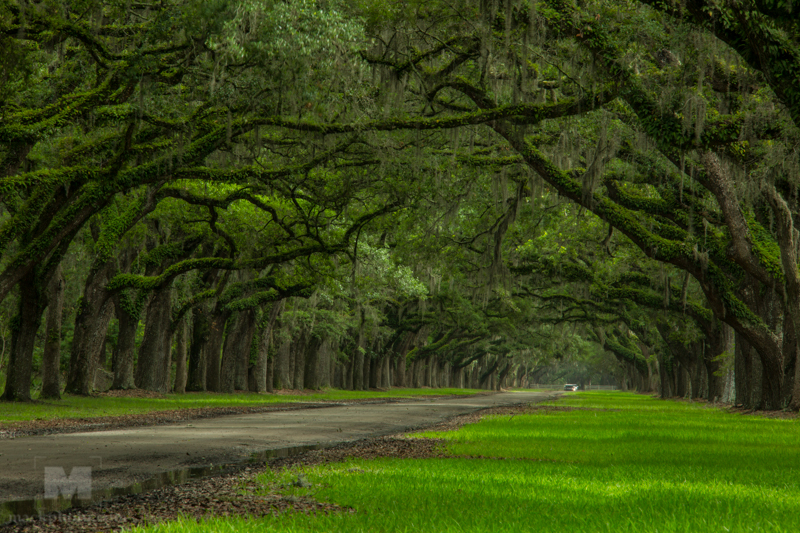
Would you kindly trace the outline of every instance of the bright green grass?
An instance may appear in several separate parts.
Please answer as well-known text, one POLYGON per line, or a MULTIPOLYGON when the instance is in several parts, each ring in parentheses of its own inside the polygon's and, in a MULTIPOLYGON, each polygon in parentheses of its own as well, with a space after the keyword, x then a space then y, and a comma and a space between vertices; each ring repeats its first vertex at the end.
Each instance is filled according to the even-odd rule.
POLYGON ((7 422, 34 420, 47 420, 59 418, 82 418, 104 416, 116 416, 168 410, 215 407, 239 407, 302 402, 339 401, 370 398, 404 398, 434 395, 457 395, 484 392, 477 390, 448 388, 450 389, 391 389, 383 392, 330 390, 312 394, 283 394, 279 395, 246 393, 232 394, 195 393, 168 395, 164 398, 123 398, 67 396, 57 401, 23 402, 17 403, 0 402, 0 427, 7 422))
MULTIPOLYGON (((262 519, 213 519, 201 525, 184 520, 147 529, 152 532, 249 531, 455 531, 588 531, 629 532, 798 531, 800 513, 800 422, 731 415, 702 405, 664 401, 623 393, 572 393, 555 404, 612 409, 616 411, 588 410, 491 417, 451 433, 424 433, 448 440, 450 452, 474 458, 414 460, 385 459, 372 461, 358 460, 307 470, 306 477, 316 487, 289 491, 354 508, 356 512, 320 516, 292 515, 262 519), (508 457, 517 459, 479 459, 475 456, 508 457)), ((263 483, 274 488, 285 484, 296 472, 286 472, 278 475, 264 474, 263 483)))

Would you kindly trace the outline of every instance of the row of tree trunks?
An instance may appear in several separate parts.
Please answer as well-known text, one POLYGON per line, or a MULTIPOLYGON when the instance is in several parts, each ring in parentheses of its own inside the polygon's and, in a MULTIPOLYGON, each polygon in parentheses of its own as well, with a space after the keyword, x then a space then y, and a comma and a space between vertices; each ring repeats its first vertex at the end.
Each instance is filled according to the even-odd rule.
MULTIPOLYGON (((139 319, 127 312, 117 295, 111 295, 104 289, 113 265, 108 263, 93 271, 85 286, 83 303, 78 315, 70 369, 71 383, 85 393, 91 392, 91 379, 102 352, 111 315, 115 310, 119 323, 118 339, 112 355, 113 388, 125 388, 138 387, 159 392, 193 390, 251 390, 263 392, 279 388, 317 388, 329 386, 358 389, 398 386, 432 387, 465 386, 495 390, 524 384, 522 369, 505 360, 484 357, 467 369, 452 367, 432 356, 407 362, 407 354, 421 336, 410 332, 399 336, 390 347, 381 347, 366 335, 363 316, 346 366, 337 362, 338 344, 333 338, 319 338, 304 327, 291 336, 285 330, 277 347, 272 345, 282 304, 272 304, 263 314, 261 327, 257 327, 258 312, 251 309, 234 314, 218 305, 211 313, 201 304, 176 326, 171 324, 172 288, 168 286, 154 292, 147 306, 144 335, 134 376, 134 341, 139 319), (250 363, 251 345, 256 349, 256 360, 250 363), (176 374, 174 386, 170 382, 173 361, 176 374), (175 330, 175 361, 170 355, 175 330)), ((664 397, 679 395, 716 401, 732 395, 738 404, 755 409, 767 407, 771 399, 765 388, 762 360, 742 336, 734 340, 729 327, 723 326, 693 345, 680 348, 672 346, 672 364, 665 364, 663 357, 648 366, 648 376, 628 368, 624 387, 647 391, 657 388, 664 397), (722 371, 722 353, 736 352, 732 372, 722 371), (661 377, 656 388, 655 376, 661 377)), ((58 394, 60 313, 64 282, 60 272, 54 274, 45 297, 32 275, 19 286, 25 297, 20 299, 19 323, 27 325, 14 331, 11 350, 12 366, 4 398, 23 399, 30 382, 23 359, 31 353, 43 307, 49 300, 43 376, 43 394, 58 394)), ((800 386, 800 373, 793 358, 786 363, 784 391, 800 386)))

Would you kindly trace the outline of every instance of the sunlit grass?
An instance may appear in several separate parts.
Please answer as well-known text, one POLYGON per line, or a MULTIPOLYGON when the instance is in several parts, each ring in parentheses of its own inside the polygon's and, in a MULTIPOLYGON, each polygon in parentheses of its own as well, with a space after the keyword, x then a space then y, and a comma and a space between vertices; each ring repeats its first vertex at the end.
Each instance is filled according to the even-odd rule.
POLYGON ((234 407, 263 406, 271 404, 329 401, 340 401, 375 398, 407 398, 436 395, 454 395, 473 394, 486 391, 467 389, 410 389, 395 388, 385 391, 357 391, 327 390, 309 394, 258 394, 252 393, 224 394, 202 393, 170 394, 162 398, 129 398, 66 396, 61 400, 54 401, 50 400, 34 402, 0 402, 0 427, 5 423, 32 420, 49 420, 59 418, 84 418, 104 416, 118 416, 168 410, 217 407, 234 407))
MULTIPOLYGON (((555 405, 592 408, 578 411, 540 411, 535 414, 487 417, 483 421, 449 433, 424 433, 446 439, 453 458, 418 460, 384 459, 371 461, 357 460, 307 470, 305 474, 314 488, 287 490, 294 495, 310 494, 316 498, 353 508, 356 512, 314 516, 295 514, 263 519, 213 519, 200 525, 185 520, 147 529, 160 532, 239 531, 562 531, 685 532, 708 531, 796 531, 800 507, 800 423, 796 420, 774 420, 736 415, 696 404, 670 402, 624 393, 582 393, 569 395, 555 405)), ((267 488, 283 486, 293 473, 265 474, 261 479, 267 488)))

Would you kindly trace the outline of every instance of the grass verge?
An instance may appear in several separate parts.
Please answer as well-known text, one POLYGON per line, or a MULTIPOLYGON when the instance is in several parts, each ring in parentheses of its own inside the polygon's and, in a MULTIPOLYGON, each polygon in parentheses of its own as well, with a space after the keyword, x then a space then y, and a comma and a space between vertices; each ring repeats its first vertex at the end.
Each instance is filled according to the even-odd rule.
POLYGON ((299 513, 260 518, 213 518, 199 524, 191 520, 172 522, 139 531, 166 533, 257 531, 399 531, 581 531, 648 532, 728 531, 796 531, 800 507, 800 423, 796 420, 779 420, 740 416, 695 404, 663 401, 625 393, 578 393, 555 403, 553 407, 534 407, 529 414, 491 417, 453 432, 419 434, 446 440, 451 458, 354 460, 297 471, 264 474, 260 480, 266 490, 278 490, 294 498, 310 497, 349 508, 350 512, 310 515, 299 513))
POLYGON ((7 423, 42 420, 86 418, 133 415, 153 412, 183 409, 236 407, 256 407, 291 403, 396 398, 409 398, 426 396, 463 395, 479 393, 484 391, 468 389, 398 389, 394 388, 384 391, 359 391, 327 390, 313 393, 263 394, 248 393, 228 394, 200 393, 170 394, 160 398, 141 397, 75 396, 65 396, 62 400, 27 402, 0 402, 0 428, 7 423))

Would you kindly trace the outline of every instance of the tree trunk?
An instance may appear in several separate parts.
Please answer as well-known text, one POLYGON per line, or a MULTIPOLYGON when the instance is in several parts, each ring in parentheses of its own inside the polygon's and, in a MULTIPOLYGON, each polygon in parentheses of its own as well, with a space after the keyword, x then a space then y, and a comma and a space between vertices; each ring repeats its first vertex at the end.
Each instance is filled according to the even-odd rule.
POLYGON ((740 405, 744 407, 749 401, 750 393, 745 360, 747 356, 744 344, 747 341, 738 332, 734 334, 735 340, 734 363, 734 405, 740 405))
POLYGON ((210 325, 209 314, 206 306, 197 306, 192 309, 192 336, 189 354, 188 371, 188 380, 186 389, 189 391, 202 391, 206 390, 206 370, 205 351, 210 333, 210 325))
POLYGON ((242 317, 243 325, 239 332, 241 338, 233 340, 240 346, 234 356, 236 362, 235 379, 234 389, 239 390, 249 390, 248 381, 248 371, 250 367, 250 359, 254 337, 257 326, 256 322, 257 316, 255 309, 250 309, 240 313, 246 316, 242 317))
POLYGON ((172 294, 171 285, 155 291, 152 298, 147 307, 144 336, 140 348, 135 373, 135 381, 137 388, 162 393, 168 392, 170 362, 172 294))
POLYGON ((326 344, 318 337, 308 332, 308 339, 306 343, 305 356, 305 364, 303 380, 305 388, 316 390, 320 388, 320 355, 326 344))
POLYGON ((724 392, 724 376, 718 375, 723 367, 723 362, 720 358, 726 351, 729 348, 726 342, 725 330, 721 327, 715 336, 706 338, 706 348, 703 360, 706 378, 706 392, 705 396, 708 401, 715 402, 720 401, 724 392))
POLYGON ((376 357, 370 361, 368 378, 369 384, 369 388, 378 388, 380 384, 379 381, 380 381, 379 377, 381 368, 383 363, 382 358, 376 357))
POLYGON ((267 357, 267 366, 266 387, 266 391, 270 393, 274 392, 275 368, 275 359, 272 338, 270 338, 270 352, 267 357))
POLYGON ((386 389, 390 389, 392 381, 391 378, 391 373, 390 358, 387 354, 383 359, 380 383, 379 384, 380 387, 386 389))
POLYGON ((92 393, 95 368, 105 341, 106 334, 113 310, 110 300, 110 294, 105 289, 110 277, 116 270, 116 262, 109 261, 102 266, 90 272, 84 287, 84 291, 75 320, 72 348, 70 357, 69 374, 66 391, 75 394, 88 395, 92 393))
POLYGON ((321 369, 320 384, 321 388, 331 388, 333 385, 333 381, 337 365, 336 362, 336 355, 338 347, 337 341, 327 336, 323 351, 321 353, 321 369))
POLYGON ((353 374, 352 385, 353 390, 362 390, 365 388, 364 371, 364 361, 365 345, 366 341, 363 330, 364 328, 364 318, 362 312, 362 321, 359 329, 358 338, 353 355, 351 354, 353 374))
POLYGON ((34 271, 32 270, 24 276, 19 283, 20 289, 20 298, 18 310, 12 328, 11 350, 5 389, 3 399, 7 401, 31 401, 31 390, 33 354, 36 335, 42 320, 43 304, 43 296, 34 271))
POLYGON ((673 397, 674 393, 672 386, 672 380, 673 370, 672 372, 673 362, 668 361, 669 357, 664 355, 663 353, 659 353, 658 357, 659 363, 660 393, 661 399, 673 397))
POLYGON ((248 309, 240 312, 228 329, 230 329, 225 337, 222 355, 220 382, 220 392, 231 393, 235 390, 247 390, 247 371, 249 364, 249 358, 255 327, 256 316, 254 309, 248 309))
POLYGON ((794 376, 792 390, 792 396, 788 408, 793 411, 797 411, 800 410, 800 354, 797 354, 795 360, 794 376))
MULTIPOLYGON (((187 391, 202 391, 207 390, 207 382, 209 363, 207 359, 208 343, 211 334, 212 318, 219 310, 215 308, 213 313, 209 304, 202 303, 192 308, 192 338, 189 355, 187 391)), ((219 294, 227 284, 229 277, 214 268, 205 272, 200 279, 200 288, 210 288, 216 284, 216 289, 219 294)), ((212 250, 206 250, 209 254, 212 250)))
POLYGON ((220 392, 220 360, 224 337, 226 323, 231 315, 229 311, 216 310, 212 315, 209 326, 209 335, 205 350, 206 368, 206 387, 207 391, 220 392))
POLYGON ((54 272, 48 288, 48 308, 46 322, 45 344, 42 359, 42 387, 40 398, 61 399, 60 363, 61 357, 61 330, 65 282, 61 265, 59 264, 54 272))
POLYGON ((112 389, 119 390, 126 390, 135 388, 134 377, 135 338, 139 322, 139 318, 132 315, 125 310, 119 298, 115 296, 113 300, 118 322, 118 335, 117 342, 112 355, 112 370, 114 375, 112 389))
POLYGON ((176 347, 175 351, 176 355, 176 375, 175 379, 174 392, 181 394, 185 392, 187 381, 187 342, 189 337, 188 330, 188 325, 186 319, 182 319, 177 329, 176 347))
POLYGON ((434 373, 432 365, 432 356, 429 355, 420 363, 424 365, 424 372, 422 382, 422 386, 430 388, 432 385, 433 373, 434 373))
POLYGON ((764 405, 763 402, 763 376, 761 360, 746 340, 742 336, 737 335, 736 347, 737 353, 737 365, 741 365, 741 370, 737 367, 737 402, 747 409, 762 409, 764 405), (741 388, 742 398, 740 399, 738 395, 740 391, 738 385, 741 380, 741 388), (742 380, 738 379, 740 370, 742 375, 742 380))
POLYGON ((272 341, 272 331, 278 316, 281 311, 284 303, 280 301, 272 304, 270 310, 265 315, 266 320, 262 320, 257 351, 257 357, 254 371, 255 379, 255 392, 261 392, 272 391, 272 381, 268 379, 269 369, 269 352, 272 341))
MULTIPOLYGON (((759 409, 776 410, 781 408, 783 377, 783 352, 774 342, 767 342, 766 335, 751 335, 748 339, 745 367, 750 381, 751 401, 752 409, 759 409)), ((781 309, 780 300, 775 290, 766 290, 750 277, 750 287, 743 292, 742 298, 748 306, 756 312, 771 331, 775 331, 779 321, 781 309)))
POLYGON ((306 348, 308 344, 310 333, 306 328, 302 328, 298 338, 292 345, 291 354, 293 381, 293 389, 303 390, 305 386, 304 376, 305 372, 306 348))
POLYGON ((351 354, 347 361, 344 370, 344 378, 345 386, 346 390, 355 390, 354 385, 355 363, 353 354, 351 354))
POLYGON ((274 370, 274 387, 277 389, 289 389, 292 385, 291 381, 293 376, 290 373, 291 341, 291 337, 289 336, 285 326, 282 331, 283 335, 277 351, 275 355, 274 370))
POLYGON ((412 334, 406 333, 394 358, 395 363, 394 380, 393 386, 397 387, 406 387, 406 376, 407 354, 410 348, 412 334))
POLYGON ((691 391, 690 396, 692 400, 701 397, 701 390, 702 374, 701 367, 703 358, 698 353, 697 345, 702 346, 703 341, 690 344, 691 351, 690 355, 693 355, 686 367, 689 373, 691 385, 691 391))

